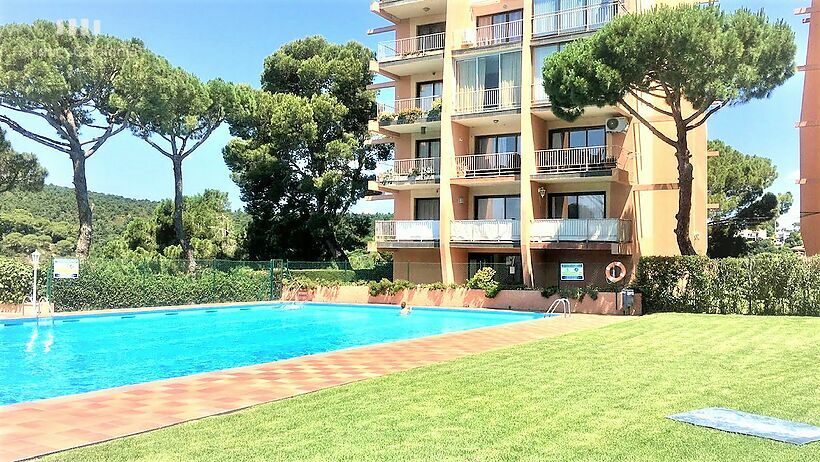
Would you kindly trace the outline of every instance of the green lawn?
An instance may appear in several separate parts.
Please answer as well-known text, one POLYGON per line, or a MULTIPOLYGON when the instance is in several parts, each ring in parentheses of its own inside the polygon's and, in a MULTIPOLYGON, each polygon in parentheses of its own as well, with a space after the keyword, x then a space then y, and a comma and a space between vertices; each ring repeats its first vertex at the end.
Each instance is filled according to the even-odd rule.
POLYGON ((572 334, 328 390, 57 455, 46 460, 86 461, 117 460, 165 461, 170 460, 224 461, 229 460, 396 460, 669 461, 820 461, 820 442, 801 447, 706 429, 667 420, 665 415, 708 406, 722 406, 820 425, 820 319, 665 314, 648 316, 596 330, 572 334))

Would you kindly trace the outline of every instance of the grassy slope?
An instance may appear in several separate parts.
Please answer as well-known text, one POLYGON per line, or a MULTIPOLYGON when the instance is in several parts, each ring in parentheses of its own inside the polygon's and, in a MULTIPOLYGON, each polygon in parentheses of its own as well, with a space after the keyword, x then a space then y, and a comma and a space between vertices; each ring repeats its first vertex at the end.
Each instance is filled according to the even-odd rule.
POLYGON ((704 461, 820 461, 820 443, 800 447, 696 427, 664 419, 667 414, 709 406, 726 406, 820 425, 820 319, 743 317, 663 314, 655 315, 601 329, 569 335, 314 393, 309 395, 57 455, 48 460, 85 461, 112 460, 397 460, 704 461))

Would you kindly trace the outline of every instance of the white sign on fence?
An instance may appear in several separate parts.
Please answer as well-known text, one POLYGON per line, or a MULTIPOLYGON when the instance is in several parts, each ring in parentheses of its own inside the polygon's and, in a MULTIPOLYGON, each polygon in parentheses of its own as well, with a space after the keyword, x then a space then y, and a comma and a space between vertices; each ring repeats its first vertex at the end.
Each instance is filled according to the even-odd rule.
POLYGON ((55 258, 53 261, 53 277, 56 279, 76 279, 79 275, 79 260, 75 258, 55 258))
POLYGON ((584 281, 584 263, 560 263, 560 279, 563 281, 584 281))

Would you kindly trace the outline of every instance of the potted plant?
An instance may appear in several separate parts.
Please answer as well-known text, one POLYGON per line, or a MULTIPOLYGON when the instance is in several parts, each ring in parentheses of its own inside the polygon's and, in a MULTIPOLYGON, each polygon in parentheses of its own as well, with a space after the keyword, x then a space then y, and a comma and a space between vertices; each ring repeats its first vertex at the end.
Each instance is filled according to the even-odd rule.
POLYGON ((429 121, 438 121, 441 119, 442 101, 441 99, 437 99, 432 102, 430 110, 427 113, 426 119, 429 121))
POLYGON ((419 108, 413 107, 400 111, 396 117, 396 122, 399 124, 407 124, 416 122, 420 118, 422 117, 423 111, 419 108))
POLYGON ((379 115, 378 119, 379 125, 389 125, 393 123, 394 119, 396 119, 396 114, 395 114, 391 112, 384 112, 379 115))

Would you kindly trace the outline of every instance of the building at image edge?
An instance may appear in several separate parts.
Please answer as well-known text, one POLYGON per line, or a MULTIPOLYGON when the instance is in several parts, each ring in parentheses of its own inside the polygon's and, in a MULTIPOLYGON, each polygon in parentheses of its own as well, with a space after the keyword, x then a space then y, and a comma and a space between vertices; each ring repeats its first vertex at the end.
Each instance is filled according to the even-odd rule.
MULTIPOLYGON (((571 41, 589 35, 619 15, 636 13, 658 4, 680 3, 675 1, 618 0, 382 0, 371 3, 371 10, 391 24, 371 31, 396 36, 380 43, 371 70, 391 80, 376 87, 394 89, 395 99, 380 105, 378 119, 370 122, 374 143, 394 143, 395 159, 380 168, 377 179, 370 184, 372 200, 393 199, 395 220, 376 223, 374 248, 394 253, 394 277, 419 282, 463 282, 479 267, 494 266, 507 283, 538 287, 558 286, 561 263, 584 263, 585 278, 575 284, 603 284, 605 265, 618 260, 632 271, 641 255, 679 255, 674 229, 678 204, 678 176, 674 151, 620 107, 590 107, 579 120, 569 123, 554 116, 541 84, 540 68, 544 58, 571 41)), ((690 237, 699 254, 707 253, 707 133, 705 124, 689 133, 694 176, 690 237)), ((675 122, 634 100, 634 106, 660 129, 674 138, 675 122)))

